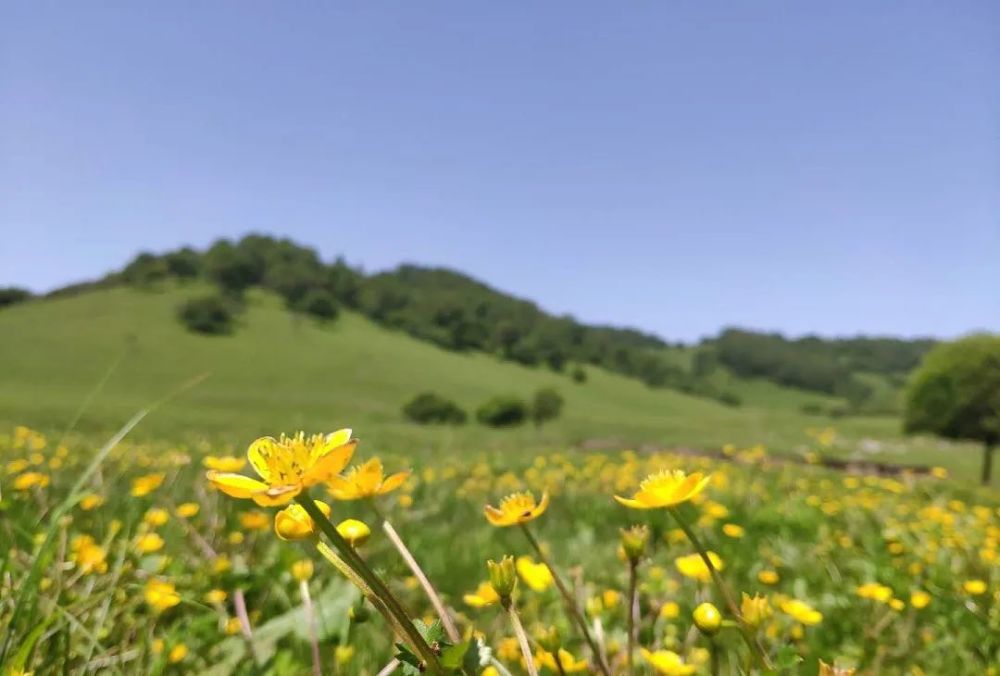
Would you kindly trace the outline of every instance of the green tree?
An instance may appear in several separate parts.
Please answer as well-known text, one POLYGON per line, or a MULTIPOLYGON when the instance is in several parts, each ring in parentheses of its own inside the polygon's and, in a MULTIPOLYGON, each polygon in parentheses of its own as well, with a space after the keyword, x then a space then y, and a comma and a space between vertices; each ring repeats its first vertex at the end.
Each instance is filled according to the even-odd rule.
POLYGON ((422 424, 446 424, 459 425, 466 422, 466 413, 455 403, 433 392, 424 392, 417 395, 403 407, 403 413, 409 420, 422 424))
POLYGON ((982 482, 987 485, 991 479, 993 451, 1000 438, 1000 335, 978 334, 950 343, 940 345, 931 350, 911 377, 905 395, 904 429, 909 433, 928 432, 945 438, 977 441, 983 444, 982 482))
POLYGON ((513 396, 497 396, 483 404, 476 412, 477 420, 482 424, 494 427, 510 427, 522 424, 529 414, 529 406, 522 400, 513 396))
POLYGON ((234 323, 234 313, 230 302, 217 294, 188 299, 178 309, 178 319, 189 331, 209 335, 224 335, 232 332, 234 323))
POLYGON ((29 300, 32 296, 32 293, 26 289, 15 287, 0 288, 0 308, 29 300))
POLYGON ((541 388, 535 394, 532 402, 531 411, 531 417, 536 426, 540 428, 544 423, 553 419, 559 416, 562 410, 564 403, 563 397, 555 390, 551 388, 541 388))

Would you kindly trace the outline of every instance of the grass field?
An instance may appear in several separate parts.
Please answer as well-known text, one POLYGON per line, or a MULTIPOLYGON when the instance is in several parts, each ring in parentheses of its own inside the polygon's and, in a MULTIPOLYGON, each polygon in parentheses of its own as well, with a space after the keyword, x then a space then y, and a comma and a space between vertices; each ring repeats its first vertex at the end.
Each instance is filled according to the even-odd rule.
MULTIPOLYGON (((807 443, 806 428, 831 425, 830 419, 802 414, 801 404, 824 398, 763 382, 730 380, 729 384, 746 402, 738 409, 668 390, 652 390, 636 381, 592 368, 584 385, 543 369, 528 369, 481 354, 456 354, 378 327, 359 315, 346 313, 330 327, 291 317, 272 296, 253 294, 239 330, 229 337, 206 337, 188 334, 173 317, 178 302, 196 289, 155 292, 116 289, 13 307, 0 313, 0 422, 25 424, 50 432, 60 432, 86 401, 86 408, 76 427, 84 433, 108 434, 138 409, 193 377, 207 373, 206 381, 167 404, 133 433, 139 438, 185 440, 208 438, 240 448, 256 436, 278 429, 326 429, 348 418, 365 431, 365 443, 382 450, 444 452, 581 447, 618 449, 653 446, 715 448, 731 442, 740 445, 765 444, 775 452, 794 452, 807 443), (471 410, 495 394, 510 393, 528 397, 540 386, 555 386, 567 400, 563 416, 539 432, 529 427, 497 432, 472 423, 458 428, 426 428, 406 423, 399 409, 420 390, 435 390, 471 410), (107 381, 91 400, 87 399, 115 363, 107 381)), ((828 453, 946 466, 957 476, 973 479, 979 458, 973 449, 926 440, 902 442, 897 418, 860 417, 837 420, 838 441, 828 453)))

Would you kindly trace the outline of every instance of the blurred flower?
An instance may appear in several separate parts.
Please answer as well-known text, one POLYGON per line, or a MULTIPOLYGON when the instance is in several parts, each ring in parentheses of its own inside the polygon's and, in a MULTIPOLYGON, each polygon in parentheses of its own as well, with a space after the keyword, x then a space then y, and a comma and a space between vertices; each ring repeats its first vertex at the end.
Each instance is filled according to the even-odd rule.
POLYGON ((291 571, 293 578, 300 582, 305 582, 311 579, 314 572, 314 567, 313 562, 309 559, 300 559, 292 564, 291 571))
POLYGON ((552 574, 548 567, 543 563, 537 563, 527 556, 519 556, 516 561, 516 569, 520 577, 531 590, 538 592, 543 592, 551 586, 553 582, 552 574))
POLYGON ((92 493, 84 496, 79 503, 80 507, 85 511, 89 511, 98 507, 104 503, 104 497, 96 493, 92 493))
POLYGON ((150 578, 146 584, 144 591, 144 598, 146 603, 157 612, 162 612, 180 603, 180 597, 173 584, 165 581, 159 580, 155 578, 150 578))
POLYGON ((225 494, 235 498, 252 499, 261 506, 286 505, 304 489, 326 481, 343 470, 353 455, 357 442, 351 439, 351 429, 343 429, 331 434, 306 436, 302 431, 291 437, 282 436, 278 439, 263 437, 253 442, 247 450, 248 459, 262 481, 238 474, 209 470, 206 475, 209 481, 225 494))
POLYGON ((680 612, 680 607, 675 601, 666 601, 661 607, 659 611, 659 617, 666 619, 674 619, 678 617, 680 612))
POLYGON ((106 554, 105 550, 89 535, 79 535, 72 539, 70 546, 74 560, 81 573, 85 574, 98 573, 102 574, 107 571, 106 554))
POLYGON ((488 505, 484 509, 487 520, 494 526, 503 527, 526 523, 536 518, 545 512, 549 503, 549 497, 547 492, 543 493, 541 499, 537 504, 532 493, 528 492, 510 494, 502 499, 498 508, 488 505))
POLYGON ((188 502, 182 504, 177 507, 176 512, 177 516, 184 518, 190 518, 198 514, 200 507, 196 502, 188 502))
POLYGON ((742 538, 745 534, 745 529, 737 524, 728 523, 723 525, 722 530, 725 535, 732 538, 742 538))
POLYGON ((475 592, 463 595, 463 599, 466 604, 476 608, 482 608, 497 603, 500 599, 498 595, 489 582, 480 583, 475 592))
POLYGON ((811 626, 819 624, 824 617, 821 613, 802 601, 795 599, 789 599, 782 602, 780 606, 781 610, 803 625, 811 626))
POLYGON ((171 649, 168 655, 168 662, 172 664, 178 663, 184 660, 188 653, 188 650, 185 644, 179 643, 171 649))
POLYGON ((268 514, 259 510, 254 510, 240 514, 239 519, 242 528, 249 530, 267 530, 270 526, 271 521, 268 514))
POLYGON ((931 596, 927 592, 920 590, 916 590, 911 593, 910 599, 910 603, 914 608, 919 609, 925 608, 931 602, 931 596))
POLYGON ((504 603, 508 602, 516 586, 517 580, 517 575, 513 557, 505 554, 499 563, 492 560, 487 560, 487 565, 490 583, 493 589, 504 603))
POLYGON ((534 659, 536 663, 548 669, 554 673, 574 673, 586 671, 588 668, 588 663, 582 659, 578 660, 571 653, 564 649, 560 648, 556 654, 544 650, 540 650, 535 654, 534 659), (558 655, 559 664, 556 663, 556 655, 558 655))
POLYGON ((165 543, 162 537, 156 533, 147 533, 140 536, 136 542, 136 548, 139 553, 144 554, 152 553, 161 550, 165 543))
POLYGON ((650 535, 649 528, 645 525, 634 525, 621 530, 621 543, 624 551, 629 560, 635 563, 644 555, 650 535))
POLYGON ((694 611, 692 617, 697 628, 702 632, 708 636, 713 636, 718 632, 721 627, 722 619, 721 614, 716 606, 710 603, 706 602, 697 606, 694 611))
POLYGON ((621 504, 634 509, 648 509, 673 506, 684 502, 699 494, 712 478, 699 472, 688 475, 682 470, 667 470, 649 476, 641 482, 639 491, 635 493, 631 499, 615 496, 615 500, 621 504))
POLYGON ((205 594, 205 602, 212 604, 223 604, 227 598, 227 594, 224 590, 218 589, 213 589, 205 594))
POLYGON ((681 656, 674 652, 669 650, 659 650, 652 652, 642 647, 641 652, 644 659, 660 674, 667 676, 687 676, 694 673, 697 669, 695 665, 689 664, 685 664, 681 656))
POLYGON ((984 580, 974 579, 972 580, 968 580, 963 583, 963 588, 965 592, 971 595, 979 595, 984 594, 987 590, 987 584, 984 580))
POLYGON ((757 628, 766 620, 771 616, 772 612, 768 599, 755 594, 752 598, 744 592, 741 599, 740 613, 747 625, 753 628, 757 628))
POLYGON ((220 457, 212 455, 208 455, 202 460, 203 464, 206 469, 229 473, 241 471, 244 467, 247 459, 233 456, 224 456, 220 457))
POLYGON ((758 581, 767 585, 773 585, 779 582, 780 578, 777 572, 770 570, 762 570, 757 574, 758 581))
POLYGON ((342 667, 347 665, 352 659, 355 653, 355 648, 350 645, 345 645, 341 644, 336 646, 334 650, 334 658, 337 665, 342 667))
POLYGON ((893 594, 892 589, 883 585, 876 583, 867 583, 856 588, 857 595, 863 598, 869 599, 885 603, 891 599, 893 594))
POLYGON ((169 514, 165 509, 159 508, 151 508, 144 514, 144 520, 149 526, 158 527, 164 525, 169 519, 169 514))
MULTIPOLYGON (((703 582, 708 582, 711 578, 711 572, 699 553, 695 553, 689 555, 678 557, 675 561, 675 566, 680 573, 685 576, 703 582)), ((713 551, 708 551, 707 555, 713 566, 716 570, 720 571, 724 569, 724 564, 720 557, 713 551)))
POLYGON ((13 483, 13 489, 20 491, 24 491, 36 487, 43 488, 49 485, 50 479, 48 475, 37 472, 27 472, 18 476, 13 483))
POLYGON ((401 472, 385 477, 382 462, 377 458, 373 458, 359 466, 352 467, 344 476, 331 476, 328 482, 329 491, 332 496, 339 500, 353 500, 372 497, 386 494, 400 487, 410 475, 409 471, 401 472))

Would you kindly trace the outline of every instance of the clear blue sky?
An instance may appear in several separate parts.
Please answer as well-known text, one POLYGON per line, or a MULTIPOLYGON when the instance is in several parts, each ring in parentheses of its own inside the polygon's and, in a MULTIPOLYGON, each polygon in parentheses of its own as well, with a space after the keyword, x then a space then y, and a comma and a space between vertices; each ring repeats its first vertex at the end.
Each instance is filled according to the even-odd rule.
POLYGON ((674 339, 691 339, 731 324, 791 332, 955 335, 976 328, 1000 329, 1000 2, 466 2, 171 2, 5 2, 0 12, 0 282, 43 290, 115 269, 140 249, 158 250, 256 231, 286 235, 374 271, 408 261, 459 268, 496 286, 585 320, 634 325, 674 339))

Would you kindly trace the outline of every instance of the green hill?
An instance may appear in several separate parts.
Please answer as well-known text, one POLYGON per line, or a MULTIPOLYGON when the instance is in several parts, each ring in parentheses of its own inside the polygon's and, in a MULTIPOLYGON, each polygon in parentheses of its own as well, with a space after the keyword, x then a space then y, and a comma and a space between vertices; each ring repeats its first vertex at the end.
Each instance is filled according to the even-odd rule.
MULTIPOLYGON (((807 442, 805 428, 827 424, 827 419, 803 415, 797 392, 766 383, 762 404, 735 408, 670 390, 650 388, 634 379, 589 366, 586 384, 544 368, 529 368, 480 353, 456 353, 379 326, 357 313, 345 312, 334 324, 319 324, 287 311, 277 297, 256 290, 249 294, 239 330, 230 336, 209 337, 187 333, 175 319, 175 308, 186 297, 203 291, 196 285, 158 292, 146 292, 124 287, 92 291, 75 296, 22 303, 0 313, 0 424, 26 424, 56 433, 65 426, 117 359, 121 361, 88 405, 76 428, 85 433, 108 433, 141 407, 195 376, 208 372, 208 379, 160 409, 138 429, 135 436, 189 441, 207 436, 241 446, 259 434, 298 429, 324 430, 343 425, 353 425, 373 448, 422 452, 511 452, 580 446, 639 447, 645 444, 716 447, 728 442, 745 445, 761 442, 778 451, 793 451, 807 442), (469 411, 494 394, 510 393, 526 397, 542 386, 556 387, 566 399, 564 416, 542 429, 491 430, 473 422, 460 427, 424 427, 404 421, 399 408, 416 393, 428 389, 454 399, 469 411)), ((863 438, 897 440, 899 427, 896 418, 848 418, 836 424, 842 439, 853 443, 863 438)), ((944 457, 934 448, 895 460, 936 462, 944 457)), ((742 385, 748 394, 763 387, 748 381, 742 385)))

